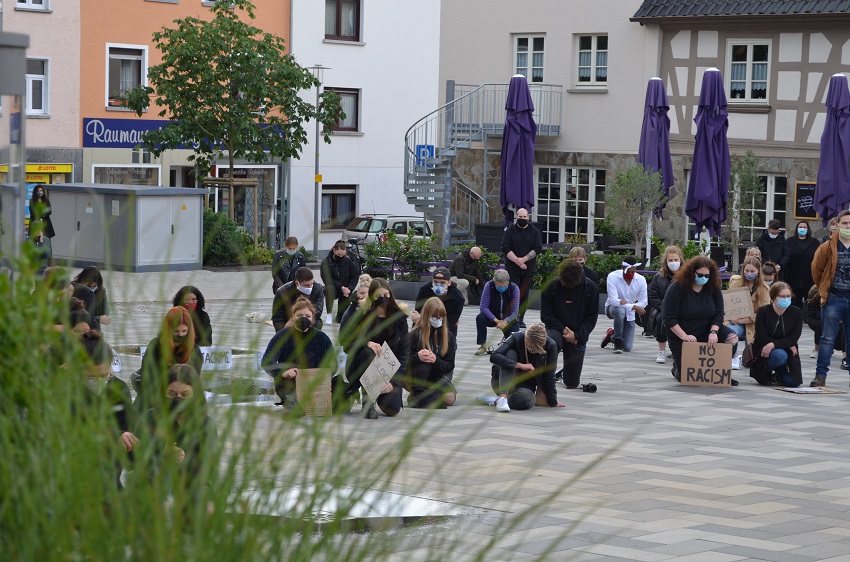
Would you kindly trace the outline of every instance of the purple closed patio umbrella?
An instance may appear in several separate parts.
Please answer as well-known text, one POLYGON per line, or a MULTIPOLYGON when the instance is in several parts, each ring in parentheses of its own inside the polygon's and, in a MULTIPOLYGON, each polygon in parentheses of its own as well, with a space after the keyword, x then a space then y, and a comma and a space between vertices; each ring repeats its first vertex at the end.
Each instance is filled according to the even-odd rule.
POLYGON ((727 137, 728 121, 727 102, 721 72, 715 68, 706 69, 703 77, 697 114, 694 120, 697 127, 692 165, 685 207, 686 214, 695 222, 695 234, 701 232, 704 226, 711 237, 720 235, 721 225, 727 215, 726 208, 731 169, 731 162, 727 137))
POLYGON ((500 202, 505 218, 505 229, 513 221, 514 213, 513 208, 525 208, 529 210, 533 207, 535 199, 533 180, 533 172, 535 141, 537 128, 532 116, 534 108, 526 78, 521 75, 514 75, 510 81, 505 108, 507 112, 502 141, 500 172, 500 202))
POLYGON ((850 92, 847 79, 843 74, 835 74, 830 78, 826 102, 827 114, 821 141, 820 156, 815 193, 815 209, 819 214, 825 225, 843 209, 847 209, 850 202, 850 92))
POLYGON ((661 172, 664 200, 660 201, 654 214, 660 218, 666 201, 669 197, 669 190, 674 184, 674 179, 669 141, 670 121, 668 115, 669 105, 663 81, 660 77, 654 77, 648 81, 638 155, 638 161, 650 173, 661 172))

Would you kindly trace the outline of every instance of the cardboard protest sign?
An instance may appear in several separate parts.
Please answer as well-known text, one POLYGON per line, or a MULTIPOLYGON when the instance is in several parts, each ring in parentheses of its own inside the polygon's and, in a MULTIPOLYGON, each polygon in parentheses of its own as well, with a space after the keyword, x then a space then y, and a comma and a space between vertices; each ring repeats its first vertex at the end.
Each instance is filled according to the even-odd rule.
POLYGON ((381 354, 375 357, 360 379, 361 385, 365 389, 371 400, 375 401, 380 394, 381 390, 388 384, 399 367, 399 361, 391 350, 386 342, 382 346, 381 354))
POLYGON ((229 370, 232 368, 232 348, 229 346, 198 346, 203 360, 201 370, 204 371, 229 370))
POLYGON ((732 345, 718 343, 711 349, 706 342, 683 342, 682 347, 680 376, 682 385, 691 386, 731 386, 731 379, 732 345))
POLYGON ((745 287, 722 290, 724 306, 724 321, 740 318, 746 318, 754 316, 754 312, 749 289, 745 287))
POLYGON ((332 415, 332 400, 331 379, 334 372, 330 369, 303 369, 299 368, 296 377, 296 398, 299 406, 306 416, 320 417, 332 415))

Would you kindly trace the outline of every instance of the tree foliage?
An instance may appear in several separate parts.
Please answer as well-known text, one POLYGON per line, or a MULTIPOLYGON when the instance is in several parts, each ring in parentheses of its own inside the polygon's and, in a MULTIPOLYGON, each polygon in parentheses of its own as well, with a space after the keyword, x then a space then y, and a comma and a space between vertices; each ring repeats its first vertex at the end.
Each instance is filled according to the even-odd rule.
POLYGON ((228 155, 231 171, 235 158, 262 163, 268 155, 285 158, 298 156, 308 137, 303 123, 317 118, 321 123, 325 142, 330 143, 329 130, 343 115, 338 95, 333 92, 324 92, 318 107, 298 96, 299 92, 320 86, 319 80, 306 68, 299 65, 291 54, 286 54, 284 40, 249 24, 255 18, 254 7, 249 0, 217 0, 212 8, 213 18, 209 22, 190 16, 175 21, 176 27, 162 29, 153 34, 154 45, 162 53, 162 61, 148 70, 148 84, 126 92, 127 105, 140 116, 153 103, 159 110, 158 115, 170 121, 165 127, 145 133, 143 145, 155 155, 186 145, 195 149, 193 158, 202 170, 207 171, 215 159, 228 155))
POLYGON ((733 267, 734 271, 738 271, 738 246, 742 243, 740 232, 741 227, 752 229, 760 224, 760 216, 752 210, 762 207, 764 200, 764 184, 758 173, 758 161, 752 150, 748 150, 744 156, 732 154, 733 164, 732 175, 730 179, 730 190, 727 206, 727 217, 722 230, 724 240, 732 247, 733 267))
POLYGON ((657 172, 653 173, 646 170, 641 164, 631 166, 624 171, 617 174, 606 189, 606 218, 615 228, 627 231, 631 234, 635 243, 635 254, 639 256, 640 241, 646 237, 647 224, 655 208, 663 198, 663 194, 661 174, 657 172))

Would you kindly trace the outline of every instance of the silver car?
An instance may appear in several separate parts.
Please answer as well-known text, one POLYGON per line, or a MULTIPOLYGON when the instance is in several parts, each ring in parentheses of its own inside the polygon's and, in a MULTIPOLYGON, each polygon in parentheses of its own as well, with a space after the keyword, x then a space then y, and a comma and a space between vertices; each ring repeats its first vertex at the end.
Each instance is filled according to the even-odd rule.
POLYGON ((416 238, 430 237, 433 232, 433 221, 426 221, 420 216, 406 216, 383 214, 369 214, 356 217, 346 228, 343 232, 342 239, 348 241, 353 238, 357 239, 357 244, 361 246, 379 240, 385 240, 385 233, 390 230, 401 236, 412 236, 416 238))

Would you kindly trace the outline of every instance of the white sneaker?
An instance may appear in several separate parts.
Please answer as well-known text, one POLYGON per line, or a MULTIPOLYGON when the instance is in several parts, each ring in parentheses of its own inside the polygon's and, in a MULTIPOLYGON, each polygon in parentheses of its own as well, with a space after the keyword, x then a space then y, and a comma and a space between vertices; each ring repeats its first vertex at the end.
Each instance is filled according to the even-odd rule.
POLYGON ((476 402, 480 404, 490 406, 494 406, 498 400, 498 396, 494 395, 480 394, 476 396, 476 402))
POLYGON ((665 351, 661 350, 658 354, 656 359, 656 363, 661 364, 665 364, 666 362, 666 355, 665 351))
POLYGON ((496 408, 498 412, 508 413, 511 411, 506 397, 499 397, 496 403, 496 408))
POLYGON ((809 358, 816 359, 818 355, 818 351, 819 350, 815 349, 810 353, 809 358))
POLYGON ((325 316, 325 318, 324 323, 328 325, 332 324, 333 318, 332 314, 328 313, 325 316))
POLYGON ((740 370, 741 366, 741 359, 739 355, 738 357, 734 357, 732 358, 731 367, 732 370, 740 370))
POLYGON ((672 356, 672 352, 669 347, 668 349, 667 347, 666 352, 666 356, 667 358, 671 358, 672 356))

